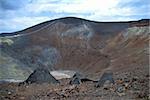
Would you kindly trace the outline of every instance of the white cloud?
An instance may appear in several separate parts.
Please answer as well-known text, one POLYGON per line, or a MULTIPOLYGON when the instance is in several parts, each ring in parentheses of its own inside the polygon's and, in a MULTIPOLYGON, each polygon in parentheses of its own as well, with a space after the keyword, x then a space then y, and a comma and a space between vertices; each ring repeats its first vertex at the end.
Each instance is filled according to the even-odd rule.
MULTIPOLYGON (((33 14, 44 12, 48 12, 61 13, 73 13, 79 17, 83 15, 80 14, 85 14, 89 13, 92 15, 90 16, 85 16, 87 15, 83 16, 89 18, 92 20, 96 20, 100 21, 106 18, 107 15, 107 17, 112 16, 112 19, 114 19, 113 16, 128 16, 136 15, 140 9, 140 8, 137 7, 136 9, 132 7, 119 7, 119 4, 123 2, 124 3, 128 3, 132 1, 133 0, 128 0, 124 1, 120 0, 71 0, 73 1, 67 0, 61 0, 60 2, 56 3, 48 3, 48 1, 47 0, 41 1, 42 0, 37 0, 37 2, 33 4, 27 5, 26 8, 30 13, 35 13, 33 14)), ((136 2, 138 1, 140 0, 136 0, 136 2)), ((54 0, 53 0, 51 1, 56 1, 54 0)), ((122 17, 124 18, 126 17, 122 17)), ((109 18, 108 20, 110 20, 109 18)))
POLYGON ((117 5, 119 0, 79 0, 81 1, 77 0, 75 3, 75 0, 68 3, 67 0, 63 0, 59 3, 52 3, 42 2, 44 3, 38 2, 34 4, 27 5, 26 9, 33 13, 38 13, 46 11, 54 12, 59 13, 65 12, 66 13, 89 13, 100 12, 105 15, 106 13, 109 14, 111 8, 112 10, 117 5))
MULTIPOLYGON (((145 10, 144 6, 142 7, 141 5, 140 7, 136 6, 132 7, 133 6, 120 6, 120 5, 129 3, 130 4, 132 2, 143 2, 145 1, 137 0, 92 0, 30 0, 32 1, 25 6, 17 10, 13 11, 8 11, 1 15, 6 15, 8 18, 4 20, 0 19, 0 24, 2 24, 0 28, 0 32, 7 28, 13 31, 20 30, 39 23, 49 20, 61 17, 72 16, 84 18, 97 21, 117 21, 133 20, 137 19, 131 16, 148 16, 147 12, 143 10, 145 10), (48 14, 42 15, 43 12, 50 13, 48 14)), ((150 4, 146 4, 149 5, 150 5, 150 4)))

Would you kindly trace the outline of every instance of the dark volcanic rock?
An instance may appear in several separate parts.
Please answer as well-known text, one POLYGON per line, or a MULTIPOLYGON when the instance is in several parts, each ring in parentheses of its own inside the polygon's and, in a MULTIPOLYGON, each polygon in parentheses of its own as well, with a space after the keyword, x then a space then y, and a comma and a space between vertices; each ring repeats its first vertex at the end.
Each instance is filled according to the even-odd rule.
POLYGON ((100 87, 104 85, 106 81, 110 81, 109 82, 114 84, 113 73, 111 72, 105 72, 100 79, 96 85, 96 87, 100 87))
POLYGON ((71 84, 80 84, 86 82, 91 82, 89 81, 94 82, 99 82, 91 79, 90 79, 79 73, 75 73, 71 79, 69 83, 69 84, 73 85, 71 84))
POLYGON ((51 84, 61 83, 59 81, 54 78, 46 68, 38 68, 35 70, 34 71, 28 78, 25 82, 26 83, 35 83, 39 84, 44 83, 53 83, 51 84))
POLYGON ((81 75, 79 73, 75 73, 70 82, 69 82, 71 85, 76 84, 81 84, 81 75))

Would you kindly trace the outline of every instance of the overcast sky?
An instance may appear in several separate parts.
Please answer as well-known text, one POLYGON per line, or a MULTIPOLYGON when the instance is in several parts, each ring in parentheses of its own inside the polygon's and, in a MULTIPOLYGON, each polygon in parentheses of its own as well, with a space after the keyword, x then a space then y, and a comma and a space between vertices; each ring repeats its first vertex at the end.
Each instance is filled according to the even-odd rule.
POLYGON ((5 32, 11 32, 21 30, 45 21, 57 18, 63 17, 67 17, 71 16, 74 17, 78 17, 96 21, 122 21, 137 20, 146 18, 150 18, 150 14, 148 10, 150 9, 150 0, 0 0, 0 33, 5 32))

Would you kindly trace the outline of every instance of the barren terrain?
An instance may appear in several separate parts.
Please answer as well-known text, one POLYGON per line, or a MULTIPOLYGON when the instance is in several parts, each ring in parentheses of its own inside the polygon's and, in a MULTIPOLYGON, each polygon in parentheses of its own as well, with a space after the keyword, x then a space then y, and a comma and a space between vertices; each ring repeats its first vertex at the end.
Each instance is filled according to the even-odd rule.
POLYGON ((50 74, 56 75, 57 79, 61 80, 60 84, 49 84, 45 83, 41 84, 19 85, 19 83, 8 83, 4 84, 3 81, 0 85, 0 99, 13 100, 49 100, 57 99, 86 100, 90 99, 99 100, 99 99, 106 100, 146 100, 150 99, 149 95, 149 83, 150 79, 149 72, 149 35, 150 31, 149 20, 143 20, 127 22, 95 22, 73 17, 68 17, 54 20, 42 23, 24 30, 12 33, 4 33, 0 34, 0 46, 1 50, 0 61, 0 79, 2 80, 6 79, 25 80, 36 68, 40 67, 39 63, 50 71, 54 71, 55 73, 50 74), (61 71, 69 70, 74 72, 78 72, 84 75, 84 77, 91 79, 97 82, 103 74, 108 71, 112 72, 115 84, 107 84, 107 82, 101 87, 95 87, 96 82, 84 82, 78 85, 70 85, 69 83, 70 77, 65 74, 61 73, 63 80, 59 75, 59 73, 57 77, 56 72, 61 71))

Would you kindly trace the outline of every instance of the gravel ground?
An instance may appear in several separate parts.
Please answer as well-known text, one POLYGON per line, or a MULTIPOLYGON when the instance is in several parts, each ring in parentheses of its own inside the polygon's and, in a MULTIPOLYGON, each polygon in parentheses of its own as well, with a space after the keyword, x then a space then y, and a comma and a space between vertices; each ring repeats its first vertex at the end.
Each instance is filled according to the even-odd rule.
POLYGON ((95 87, 96 83, 90 82, 86 82, 79 85, 69 85, 69 83, 70 79, 60 79, 61 83, 56 85, 48 84, 37 84, 23 85, 19 86, 18 83, 10 83, 0 84, 0 100, 149 100, 150 98, 149 89, 148 84, 150 80, 150 77, 147 69, 146 68, 148 67, 144 67, 138 66, 140 67, 132 68, 129 70, 125 70, 121 72, 115 72, 114 71, 113 76, 115 83, 116 84, 111 84, 107 82, 101 87, 95 87))

